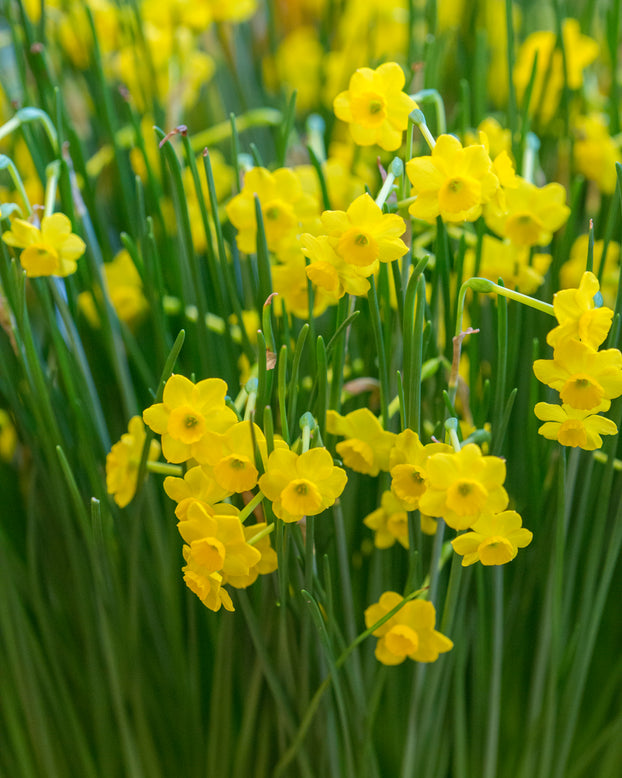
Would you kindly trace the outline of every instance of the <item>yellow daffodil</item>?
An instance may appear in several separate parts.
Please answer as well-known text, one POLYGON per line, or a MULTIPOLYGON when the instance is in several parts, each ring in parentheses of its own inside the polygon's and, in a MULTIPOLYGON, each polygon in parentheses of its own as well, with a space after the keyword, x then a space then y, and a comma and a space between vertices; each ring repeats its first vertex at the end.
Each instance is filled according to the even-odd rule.
POLYGON ((232 506, 227 506, 226 510, 216 513, 209 512, 198 502, 194 502, 189 508, 186 518, 178 523, 178 529, 185 542, 189 545, 193 561, 204 570, 205 574, 217 572, 223 575, 244 576, 249 574, 250 568, 260 561, 261 555, 259 551, 247 543, 243 529, 243 525, 232 506))
POLYGON ((213 505, 220 502, 232 494, 218 485, 212 476, 207 473, 203 467, 196 466, 187 470, 183 477, 168 476, 164 480, 163 486, 168 497, 176 502, 175 514, 179 521, 186 519, 188 508, 193 502, 198 501, 206 505, 213 505))
MULTIPOLYGON (((112 261, 103 265, 104 278, 110 300, 120 320, 130 327, 134 327, 148 311, 148 303, 143 293, 142 280, 127 250, 123 249, 116 255, 112 261)), ((93 296, 90 292, 82 292, 78 297, 78 305, 92 326, 98 327, 100 323, 93 296)))
POLYGON ((532 532, 522 527, 522 519, 517 512, 509 510, 496 514, 483 514, 467 533, 460 535, 451 542, 453 548, 456 553, 463 557, 462 566, 468 566, 478 561, 487 566, 505 564, 515 558, 519 548, 523 548, 530 544, 533 537, 532 532))
POLYGON ((573 152, 576 169, 590 181, 594 181, 604 194, 614 194, 617 180, 616 169, 616 163, 622 162, 622 151, 619 143, 609 133, 607 119, 603 114, 592 114, 579 117, 574 121, 574 129, 575 141, 573 145, 573 152))
POLYGON ((299 179, 291 170, 284 168, 271 172, 264 168, 256 167, 246 172, 242 191, 231 200, 225 208, 228 218, 238 231, 237 242, 240 250, 246 253, 256 252, 256 235, 257 229, 255 207, 255 194, 260 202, 268 248, 272 251, 277 252, 296 240, 297 235, 303 230, 308 220, 316 218, 318 210, 317 204, 313 196, 304 192, 299 179))
MULTIPOLYGON (((107 492, 111 494, 119 507, 126 507, 135 495, 137 484, 138 471, 146 436, 144 425, 140 416, 135 416, 130 419, 128 426, 128 432, 123 434, 118 442, 113 445, 106 458, 106 484, 107 492)), ((149 444, 148 461, 157 461, 160 451, 160 444, 154 440, 149 444)))
POLYGON ((182 550, 186 564, 182 569, 185 584, 201 601, 208 608, 216 613, 222 607, 231 612, 235 610, 229 594, 222 586, 222 576, 218 573, 206 573, 204 568, 194 559, 190 546, 184 546, 182 550))
POLYGON ((362 408, 343 416, 330 409, 327 414, 327 430, 330 434, 342 436, 347 438, 336 445, 336 450, 346 466, 358 472, 376 476, 380 470, 389 471, 389 455, 396 438, 396 434, 384 430, 379 420, 369 409, 362 408))
MULTIPOLYGON (((303 320, 308 320, 310 315, 309 308, 309 301, 308 278, 306 272, 306 264, 304 254, 297 248, 280 257, 286 261, 273 266, 271 270, 273 291, 283 299, 288 312, 303 320)), ((329 306, 336 304, 338 297, 337 292, 330 291, 324 286, 318 285, 311 279, 312 283, 313 299, 313 316, 317 317, 324 313, 329 306)), ((278 315, 281 311, 281 306, 277 303, 273 308, 278 315)))
POLYGON ((306 275, 315 285, 340 298, 346 293, 359 296, 366 295, 370 287, 367 277, 373 273, 378 264, 377 261, 367 267, 359 267, 345 261, 337 252, 333 246, 330 238, 324 235, 317 237, 304 233, 300 240, 303 253, 311 260, 306 269, 306 275))
POLYGON ((583 82, 583 70, 597 58, 599 50, 598 42, 580 33, 579 21, 569 18, 562 21, 562 34, 564 46, 564 56, 561 49, 556 46, 556 33, 549 31, 536 31, 528 36, 518 50, 513 76, 518 98, 521 102, 531 78, 535 57, 537 56, 536 74, 532 90, 530 105, 530 114, 537 114, 544 124, 555 116, 566 77, 569 88, 573 90, 579 89, 583 82))
MULTIPOLYGON (((615 306, 620 269, 620 244, 614 241, 608 243, 604 269, 600 274, 604 245, 603 239, 594 241, 593 254, 593 263, 594 269, 599 271, 600 283, 600 290, 603 296, 604 304, 611 308, 615 306)), ((576 239, 571 248, 569 258, 562 266, 560 270, 560 288, 565 289, 578 286, 586 267, 586 259, 588 251, 589 235, 584 233, 576 239)))
POLYGON ((364 524, 374 531, 374 544, 376 548, 383 549, 392 547, 397 540, 404 548, 409 549, 408 522, 407 512, 391 491, 385 491, 381 498, 381 506, 363 519, 364 524))
MULTIPOLYGON (((433 604, 423 600, 413 600, 406 603, 400 610, 372 634, 379 638, 375 651, 376 658, 384 665, 399 665, 407 658, 421 662, 433 662, 437 660, 440 653, 445 653, 453 648, 453 641, 434 629, 436 614, 433 604)), ((368 629, 402 601, 403 597, 396 592, 388 591, 382 594, 378 602, 365 610, 365 624, 368 629)))
POLYGON ((499 181, 493 170, 492 162, 484 146, 479 144, 463 147, 459 140, 451 135, 440 135, 430 156, 416 157, 407 162, 406 169, 416 199, 409 209, 412 216, 430 222, 440 215, 443 221, 453 223, 476 220, 482 212, 482 206, 493 198, 499 187, 499 181))
POLYGON ((220 487, 232 493, 239 493, 252 490, 257 483, 259 474, 255 460, 255 445, 263 459, 267 461, 267 446, 264 434, 258 426, 246 420, 232 425, 225 433, 219 434, 208 431, 202 440, 195 448, 195 458, 200 464, 209 466, 208 471, 220 487))
POLYGON ((62 212, 43 217, 40 229, 29 222, 21 219, 14 219, 11 223, 11 229, 2 234, 3 241, 10 246, 22 249, 20 261, 28 277, 51 276, 65 277, 75 272, 77 268, 76 262, 84 253, 86 245, 82 239, 71 232, 71 222, 62 212))
POLYGON ((323 448, 313 448, 299 455, 292 451, 281 448, 273 451, 269 456, 265 473, 259 478, 259 488, 271 502, 275 515, 288 523, 299 521, 306 515, 317 515, 332 505, 342 492, 347 481, 345 470, 335 466, 329 452, 323 448))
POLYGON ((359 68, 351 77, 348 90, 338 94, 333 104, 336 117, 348 123, 351 136, 358 145, 364 146, 377 145, 388 151, 396 150, 401 146, 403 131, 407 129, 409 113, 418 107, 414 100, 402 91, 405 83, 404 73, 399 65, 393 61, 380 65, 375 71, 368 68, 359 68))
POLYGON ((571 212, 566 204, 566 191, 561 184, 552 183, 540 188, 518 176, 518 186, 505 190, 505 210, 499 210, 493 207, 486 209, 484 214, 487 225, 502 238, 506 238, 517 246, 528 247, 549 244, 553 235, 567 220, 571 212))
POLYGON ((330 237, 332 245, 343 261, 360 268, 370 268, 368 275, 373 271, 373 265, 378 259, 382 262, 391 262, 407 253, 408 247, 399 237, 407 230, 404 220, 396 214, 383 214, 382 210, 367 193, 355 199, 346 211, 324 211, 320 217, 324 233, 330 237))
POLYGON ((224 432, 237 421, 236 414, 224 404, 228 386, 223 380, 215 378, 202 380, 196 385, 182 375, 172 375, 165 385, 162 403, 152 405, 143 412, 143 419, 151 429, 162 436, 162 452, 169 462, 182 463, 195 456, 195 452, 206 432, 224 432))
POLYGON ((429 457, 426 467, 428 478, 428 487, 419 502, 419 507, 422 512, 433 517, 443 517, 446 523, 455 530, 469 529, 483 513, 494 513, 505 510, 508 503, 508 496, 503 486, 506 470, 504 459, 493 456, 484 456, 477 444, 468 444, 455 453, 438 453, 429 457))
POLYGON ((622 394, 622 353, 617 349, 612 348, 598 352, 586 344, 574 339, 562 340, 555 350, 553 360, 536 360, 533 367, 537 380, 559 391, 562 402, 578 410, 594 410, 603 403, 601 410, 608 410, 609 401, 622 394))
MULTIPOLYGON (((269 535, 265 535, 252 545, 260 554, 260 560, 250 568, 248 575, 234 575, 228 574, 223 576, 223 583, 228 584, 236 588, 245 588, 251 585, 256 580, 259 575, 264 575, 274 572, 278 566, 278 562, 277 555, 271 544, 269 535)), ((245 539, 248 542, 267 527, 266 523, 259 523, 243 527, 245 539)))
POLYGON ((429 457, 435 453, 453 453, 451 446, 440 443, 422 444, 417 434, 408 428, 398 435, 391 450, 389 463, 392 481, 391 490, 402 506, 408 510, 414 510, 418 508, 420 498, 425 492, 427 484, 425 465, 429 457))
POLYGON ((598 279, 592 272, 585 272, 577 289, 568 289, 557 292, 553 298, 554 312, 559 325, 547 334, 547 343, 555 348, 562 340, 571 338, 579 340, 596 350, 604 341, 610 329, 613 317, 613 311, 605 307, 596 307, 594 298, 600 291, 598 279))
POLYGON ((581 448, 588 451, 592 451, 601 448, 603 444, 601 435, 612 435, 617 434, 617 428, 614 422, 597 414, 597 410, 607 410, 609 403, 604 403, 591 410, 581 410, 573 408, 566 404, 560 405, 541 402, 536 404, 534 411, 538 419, 545 422, 537 431, 549 440, 557 440, 561 445, 581 448))

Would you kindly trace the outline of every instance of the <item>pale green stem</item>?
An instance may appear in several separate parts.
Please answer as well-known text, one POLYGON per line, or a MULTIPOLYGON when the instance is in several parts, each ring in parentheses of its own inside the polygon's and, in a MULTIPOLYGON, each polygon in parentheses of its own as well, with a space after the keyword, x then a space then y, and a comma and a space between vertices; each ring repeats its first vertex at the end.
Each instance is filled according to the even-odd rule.
POLYGON ((326 162, 326 152, 324 140, 324 135, 326 126, 323 118, 318 114, 315 113, 308 116, 306 124, 307 136, 307 143, 313 150, 320 163, 326 162))
POLYGON ((40 121, 49 139, 55 154, 58 154, 58 138, 56 130, 49 116, 45 112, 40 109, 32 107, 26 107, 17 111, 15 115, 0 128, 0 140, 18 129, 22 124, 37 120, 40 121))
POLYGON ((32 208, 20 175, 12 160, 7 156, 2 154, 0 157, 0 169, 6 168, 7 169, 15 187, 19 193, 23 201, 27 216, 32 215, 32 208))
POLYGON ((146 467, 149 472, 165 475, 175 476, 179 477, 183 476, 183 468, 179 465, 172 464, 156 461, 152 461, 148 460, 146 466, 146 467))
POLYGON ((430 149, 432 152, 436 144, 436 141, 427 126, 424 114, 420 109, 415 109, 409 116, 410 120, 418 127, 430 149))
MULTIPOLYGON (((241 132, 251 127, 260 126, 280 126, 284 118, 280 111, 270 108, 260 108, 248 111, 235 119, 237 131, 241 132)), ((205 146, 210 147, 230 137, 231 133, 231 122, 228 120, 196 134, 191 137, 191 146, 194 151, 201 151, 205 146)))
POLYGON ((455 452, 459 452, 461 449, 461 443, 458 437, 457 432, 457 419, 452 417, 445 422, 445 427, 447 432, 449 436, 450 443, 454 449, 455 452))
POLYGON ((302 434, 302 441, 301 454, 309 450, 310 445, 311 435, 316 426, 316 422, 311 413, 307 412, 300 418, 300 426, 302 434))
POLYGON ((395 180, 403 175, 404 167, 402 160, 398 157, 395 157, 390 164, 388 170, 386 178, 378 195, 375 201, 378 206, 382 208, 388 197, 391 194, 395 180))
POLYGON ((46 185, 45 194, 44 217, 50 216, 54 213, 54 209, 58 180, 60 173, 60 162, 57 160, 48 165, 46 169, 46 185))
MULTIPOLYGON (((595 460, 601 463, 607 463, 608 457, 605 453, 600 450, 593 451, 593 456, 595 460)), ((622 460, 614 458, 613 463, 613 467, 615 470, 622 471, 622 460)))
POLYGON ((435 89, 424 89, 410 97, 418 103, 432 102, 434 104, 436 113, 437 125, 439 134, 444 134, 446 131, 446 116, 444 102, 440 93, 435 89))
MULTIPOLYGON (((263 500, 265 496, 262 492, 258 492, 245 506, 240 512, 238 517, 242 523, 252 514, 255 509, 263 500)), ((257 542, 258 538, 254 538, 252 542, 257 542)), ((274 524, 271 525, 271 527, 274 528, 274 524)))
POLYGON ((526 140, 526 144, 522 162, 522 177, 533 184, 534 176, 535 164, 537 153, 540 147, 540 141, 534 133, 528 132, 526 140))
POLYGON ((268 525, 262 530, 254 535, 246 541, 248 545, 254 545, 262 539, 270 534, 274 531, 277 523, 273 522, 268 525))

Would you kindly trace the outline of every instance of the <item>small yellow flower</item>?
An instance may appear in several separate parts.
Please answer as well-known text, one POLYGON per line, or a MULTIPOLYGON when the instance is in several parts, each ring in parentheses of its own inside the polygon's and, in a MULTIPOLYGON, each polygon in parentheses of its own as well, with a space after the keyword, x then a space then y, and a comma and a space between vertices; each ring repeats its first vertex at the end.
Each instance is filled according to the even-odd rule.
MULTIPOLYGON (((437 660, 440 653, 445 653, 453 648, 453 641, 434 629, 436 614, 432 602, 421 600, 413 600, 406 603, 400 610, 372 634, 379 638, 375 651, 376 658, 384 665, 399 665, 407 658, 421 662, 433 662, 437 660)), ((368 629, 404 599, 397 592, 387 591, 382 594, 378 602, 365 610, 365 624, 368 629)))
POLYGON ((235 610, 229 594, 222 586, 223 577, 218 573, 206 573, 204 568, 194 560, 190 546, 184 546, 182 550, 187 565, 181 569, 184 574, 184 581, 189 589, 195 594, 207 608, 215 612, 219 611, 221 606, 231 612, 235 610))
MULTIPOLYGON (((111 494, 119 507, 125 507, 133 498, 136 492, 138 471, 146 436, 143 422, 140 416, 135 416, 130 419, 128 426, 128 432, 123 434, 118 442, 113 445, 106 458, 106 482, 107 492, 111 494)), ((160 448, 159 442, 153 440, 150 444, 148 456, 148 461, 154 461, 158 459, 160 448)))
POLYGON ((177 527, 184 541, 189 545, 193 561, 204 570, 205 574, 217 572, 223 575, 244 576, 248 575, 251 568, 261 560, 261 554, 257 549, 247 543, 244 533, 244 527, 235 509, 231 510, 232 506, 226 505, 225 512, 211 513, 198 502, 194 502, 189 508, 186 518, 178 523, 177 527))
MULTIPOLYGON (((532 253, 528 247, 522 247, 508 241, 499 240, 491 235, 485 234, 483 238, 480 266, 477 272, 477 276, 486 278, 496 283, 502 278, 506 287, 530 295, 534 294, 543 283, 552 259, 551 255, 540 253, 532 253)), ((476 251, 472 249, 468 249, 465 254, 463 277, 475 276, 476 251)))
MULTIPOLYGON (((611 308, 615 306, 620 268, 620 244, 614 241, 609 242, 605 259, 605 265, 602 273, 600 273, 600 266, 602 262, 604 244, 604 240, 595 240, 593 251, 593 267, 599 270, 601 291, 605 305, 611 308)), ((565 289, 578 286, 586 267, 586 258, 588 253, 589 235, 584 233, 576 239, 571 247, 568 261, 563 264, 560 270, 560 288, 565 289)))
POLYGON ((408 247, 399 237, 407 230, 404 220, 396 214, 383 214, 382 210, 367 193, 356 198, 346 211, 326 211, 321 214, 321 221, 324 232, 332 239, 331 243, 342 260, 359 268, 368 268, 367 276, 376 268, 372 267, 376 261, 391 262, 407 253, 408 247))
POLYGON ((238 229, 237 242, 240 250, 246 253, 256 252, 256 241, 257 227, 254 195, 259 198, 268 248, 272 251, 278 252, 293 242, 309 221, 317 217, 318 207, 314 197, 304 192, 297 176, 287 168, 278 169, 272 173, 265 168, 257 167, 246 172, 242 191, 228 203, 225 210, 230 221, 238 229))
POLYGON ((602 193, 609 194, 614 194, 617 180, 616 169, 616 163, 622 162, 622 153, 619 143, 610 136, 606 117, 601 114, 591 114, 577 118, 574 124, 575 141, 573 145, 573 153, 577 170, 585 176, 588 180, 596 182, 602 193))
MULTIPOLYGON (((103 265, 104 278, 110 300, 120 320, 132 328, 144 317, 148 310, 148 303, 143 293, 142 280, 127 250, 123 249, 116 255, 112 261, 103 265)), ((97 309, 94 302, 93 295, 89 292, 81 292, 78 297, 78 305, 92 326, 97 328, 100 324, 97 309)))
MULTIPOLYGON (((309 296, 305 257, 298 247, 286 255, 282 254, 280 258, 286 260, 280 264, 274 265, 271 270, 273 291, 285 302, 287 312, 304 321, 309 319, 309 296)), ((329 291, 325 286, 317 285, 311 278, 313 295, 313 316, 317 317, 324 313, 329 306, 336 304, 338 297, 337 292, 329 291)), ((276 313, 280 314, 281 306, 277 303, 274 307, 276 313)))
POLYGON ((206 468, 220 487, 232 493, 239 493, 252 490, 256 486, 259 475, 255 460, 255 447, 256 445, 263 460, 267 460, 267 446, 265 437, 259 426, 246 420, 235 424, 222 434, 207 432, 203 439, 195 448, 195 457, 200 464, 210 466, 206 468))
POLYGON ((440 443, 434 443, 426 445, 421 443, 417 434, 408 428, 398 435, 390 454, 391 490, 400 503, 408 510, 414 510, 418 508, 419 502, 427 487, 426 462, 431 455, 437 453, 452 453, 453 449, 448 445, 440 443))
POLYGON ((578 410, 608 410, 610 400, 622 395, 622 353, 617 349, 609 349, 598 352, 586 344, 574 339, 561 341, 555 350, 553 360, 536 360, 533 367, 536 378, 543 383, 559 391, 562 402, 578 410))
POLYGON ((65 214, 58 213, 43 217, 40 229, 23 219, 14 219, 11 224, 11 229, 2 233, 2 238, 7 245, 22 249, 20 261, 28 277, 53 276, 65 277, 75 272, 77 268, 76 262, 84 253, 86 246, 83 240, 71 232, 71 222, 65 214))
POLYGON ((571 210, 566 204, 566 191, 561 184, 552 183, 540 188, 518 176, 518 186, 505 190, 505 210, 499 210, 493 207, 486 209, 484 214, 487 226, 500 236, 508 239, 517 246, 528 247, 549 244, 553 235, 567 220, 571 210))
POLYGON ((406 80, 401 68, 395 61, 381 64, 375 71, 368 68, 359 68, 351 77, 348 90, 338 94, 333 104, 336 117, 348 123, 351 136, 358 145, 364 146, 377 145, 388 151, 397 150, 401 145, 403 131, 407 129, 409 114, 418 107, 415 101, 402 91, 406 80))
POLYGON ((152 405, 143 412, 143 419, 151 429, 162 436, 162 450, 165 457, 169 462, 182 463, 195 456, 195 452, 207 432, 224 432, 237 421, 236 414, 224 404, 228 386, 223 380, 215 378, 202 380, 196 385, 182 375, 172 375, 165 385, 162 403, 152 405))
POLYGON ((369 409, 362 408, 343 416, 330 409, 327 414, 327 431, 331 434, 342 436, 347 438, 336 445, 336 450, 346 466, 358 472, 376 476, 380 470, 389 471, 389 455, 396 438, 396 434, 383 429, 379 420, 369 409))
POLYGON ((417 200, 408 208, 412 216, 430 222, 440 215, 443 221, 453 223, 476 220, 482 212, 482 206, 490 201, 499 189, 499 181, 493 170, 492 161, 483 145, 475 144, 463 148, 459 140, 451 135, 440 135, 431 155, 413 158, 405 166, 417 200))
MULTIPOLYGON (((245 588, 251 585, 257 579, 258 575, 270 574, 276 570, 278 566, 277 554, 271 545, 269 534, 268 534, 252 545, 258 551, 261 556, 258 562, 250 568, 248 575, 227 575, 223 576, 223 583, 229 584, 235 588, 245 588)), ((256 535, 267 527, 267 523, 258 523, 256 524, 243 527, 245 539, 248 543, 256 535)))
POLYGON ((594 297, 599 294, 600 288, 598 278, 591 272, 585 272, 582 277, 578 288, 559 291, 553 296, 553 307, 559 326, 550 331, 547 336, 547 343, 555 348, 564 339, 577 339, 594 349, 598 348, 604 341, 610 329, 613 317, 613 311, 605 307, 596 307, 594 297))
POLYGON ((532 541, 533 533, 522 527, 522 519, 517 512, 509 510, 494 515, 490 514, 482 515, 467 533, 460 535, 450 542, 455 552, 463 557, 462 566, 468 566, 478 561, 487 566, 505 564, 515 558, 519 548, 524 548, 532 541))
POLYGON ((332 505, 341 494, 348 479, 344 470, 335 466, 329 452, 323 448, 313 448, 299 455, 289 449, 281 448, 273 451, 269 456, 265 473, 259 478, 259 488, 271 502, 275 515, 288 523, 299 521, 305 516, 311 516, 319 514, 332 505))
POLYGON ((196 466, 189 469, 182 478, 171 476, 165 477, 163 486, 168 497, 176 502, 175 514, 179 521, 186 519, 189 506, 195 501, 212 506, 228 497, 231 493, 217 484, 213 478, 205 472, 204 467, 196 466))
POLYGON ((381 500, 381 506, 363 519, 364 524, 374 531, 374 544, 376 548, 383 549, 392 547, 397 540, 404 548, 409 549, 408 522, 407 512, 393 494, 389 491, 384 491, 381 500))
POLYGON ((534 411, 538 419, 545 422, 537 431, 549 440, 556 440, 562 445, 570 447, 576 447, 591 451, 601 448, 603 444, 601 435, 616 435, 618 430, 614 422, 596 413, 600 410, 607 410, 608 406, 607 402, 590 410, 578 410, 566 404, 560 405, 541 402, 536 404, 534 411))
POLYGON ((426 467, 428 478, 428 487, 419 502, 419 507, 422 512, 432 517, 442 517, 449 526, 458 531, 471 527, 483 513, 494 513, 505 510, 508 503, 508 496, 503 486, 506 472, 505 462, 501 458, 493 456, 484 456, 477 444, 467 444, 455 453, 437 453, 428 458, 426 467))
POLYGON ((315 285, 340 298, 346 293, 358 296, 366 295, 370 287, 367 277, 372 274, 378 263, 374 263, 368 267, 358 267, 347 262, 338 254, 333 246, 329 237, 324 235, 317 237, 304 233, 300 240, 303 253, 312 261, 306 268, 306 275, 315 285))

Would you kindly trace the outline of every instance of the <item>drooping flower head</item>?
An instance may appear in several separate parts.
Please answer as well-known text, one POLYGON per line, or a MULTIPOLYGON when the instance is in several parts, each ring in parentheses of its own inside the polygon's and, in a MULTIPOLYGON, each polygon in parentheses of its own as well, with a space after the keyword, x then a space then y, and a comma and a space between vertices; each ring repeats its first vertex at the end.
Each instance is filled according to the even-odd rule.
POLYGON ((374 544, 376 548, 383 549, 392 547, 397 540, 404 548, 409 549, 408 522, 407 512, 391 491, 385 491, 381 498, 381 504, 379 508, 368 515, 363 520, 364 524, 374 531, 374 544))
POLYGON ((359 68, 351 77, 348 90, 337 95, 333 105, 336 117, 348 123, 351 136, 357 145, 368 146, 376 144, 388 151, 396 150, 401 146, 403 133, 407 128, 409 114, 418 107, 415 101, 402 91, 406 80, 401 68, 395 61, 381 64, 375 71, 368 68, 359 68))
POLYGON ((327 429, 329 433, 347 438, 336 445, 336 450, 346 466, 358 472, 376 476, 380 470, 389 470, 389 456, 397 434, 384 430, 378 418, 368 408, 362 408, 343 416, 334 411, 327 411, 327 429))
POLYGON ((390 454, 391 490, 402 506, 409 510, 414 510, 418 508, 420 499, 426 491, 427 485, 426 462, 431 455, 437 453, 452 453, 453 449, 448 445, 440 443, 422 444, 417 434, 408 428, 398 435, 390 454))
MULTIPOLYGON (((136 492, 138 471, 146 436, 143 420, 137 415, 130 419, 128 426, 128 432, 123 434, 118 442, 113 445, 106 458, 106 482, 107 492, 111 494, 119 507, 125 507, 133 498, 136 492)), ((158 459, 160 446, 157 441, 151 440, 148 455, 148 461, 154 461, 158 459)))
POLYGON ((553 298, 553 307, 559 326, 550 331, 547 336, 547 343, 554 347, 563 340, 571 338, 577 339, 596 350, 604 341, 610 329, 613 317, 613 311, 606 307, 596 307, 595 297, 599 294, 600 288, 598 278, 591 272, 585 272, 577 289, 568 289, 557 292, 553 298))

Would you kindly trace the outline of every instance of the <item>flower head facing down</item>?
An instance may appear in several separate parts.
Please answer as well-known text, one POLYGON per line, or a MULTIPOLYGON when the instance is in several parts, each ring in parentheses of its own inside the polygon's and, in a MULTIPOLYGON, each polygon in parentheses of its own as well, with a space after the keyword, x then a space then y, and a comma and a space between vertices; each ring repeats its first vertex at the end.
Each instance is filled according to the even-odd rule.
POLYGON ((473 525, 470 531, 460 535, 451 542, 455 552, 463 557, 462 566, 468 566, 478 561, 487 566, 505 564, 515 558, 519 548, 524 548, 531 542, 533 535, 530 531, 522 527, 522 520, 519 514, 512 510, 494 514, 484 514, 473 525))
POLYGON ((51 276, 65 277, 75 272, 77 268, 76 262, 84 253, 86 245, 82 239, 71 232, 71 223, 68 217, 61 213, 43 217, 40 228, 23 219, 14 219, 11 224, 11 229, 2 233, 2 239, 7 245, 22 249, 20 261, 28 277, 51 276))
POLYGON ((500 457, 482 455, 480 447, 473 443, 463 446, 458 452, 433 454, 427 461, 428 487, 419 502, 419 507, 422 512, 432 517, 443 517, 447 524, 454 529, 459 530, 470 528, 483 513, 496 513, 505 509, 509 498, 503 486, 506 472, 505 463, 500 457))
POLYGON ((600 406, 590 410, 584 410, 576 409, 566 404, 560 405, 541 402, 536 404, 534 410, 536 417, 545 423, 539 428, 538 432, 549 440, 556 440, 562 445, 591 451, 602 448, 602 435, 616 435, 618 430, 614 422, 598 414, 597 410, 607 410, 609 403, 605 402, 600 406))
POLYGON ((390 454, 391 490, 402 506, 409 510, 417 509, 420 499, 427 489, 427 477, 425 467, 428 458, 435 453, 452 453, 451 446, 440 443, 422 444, 417 434, 408 428, 398 435, 390 454))
POLYGON ((348 123, 351 136, 356 144, 363 146, 377 145, 388 151, 396 150, 401 146, 403 131, 407 129, 409 114, 418 107, 415 101, 402 91, 405 83, 404 73, 398 63, 390 62, 381 65, 375 70, 368 68, 359 68, 351 77, 348 90, 337 95, 333 104, 335 115, 340 119, 348 123))
POLYGON ((376 548, 383 549, 392 547, 397 540, 404 548, 409 549, 408 522, 407 512, 391 491, 384 491, 381 500, 381 506, 363 519, 364 524, 374 531, 374 544, 376 548))
POLYGON ((454 135, 440 135, 430 156, 415 157, 406 163, 406 170, 416 198, 409 211, 413 217, 431 222, 439 216, 446 222, 454 223, 477 220, 482 211, 482 206, 490 201, 499 189, 499 181, 493 170, 492 162, 484 146, 477 144, 464 147, 454 135))
MULTIPOLYGON (((422 600, 411 600, 381 626, 371 634, 379 638, 375 651, 376 658, 384 665, 399 665, 407 658, 421 662, 435 662, 439 655, 452 649, 454 642, 434 629, 436 614, 432 603, 422 600)), ((369 629, 404 599, 396 592, 388 591, 382 594, 378 602, 365 610, 365 625, 369 629)))
POLYGON ((341 494, 348 479, 344 470, 334 465, 332 457, 326 449, 322 448, 311 449, 299 455, 288 449, 280 448, 274 450, 269 456, 265 473, 259 478, 259 488, 271 502, 275 515, 288 523, 299 521, 306 515, 317 515, 332 505, 341 494))

